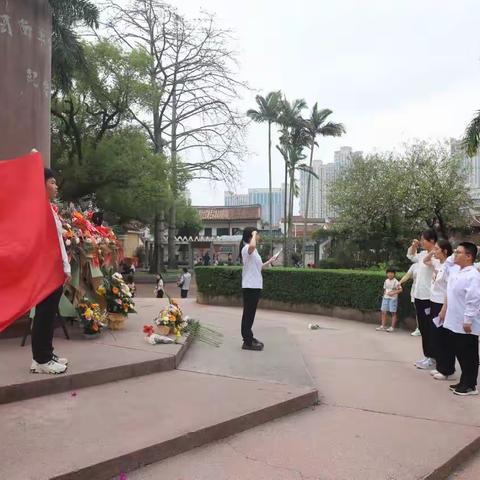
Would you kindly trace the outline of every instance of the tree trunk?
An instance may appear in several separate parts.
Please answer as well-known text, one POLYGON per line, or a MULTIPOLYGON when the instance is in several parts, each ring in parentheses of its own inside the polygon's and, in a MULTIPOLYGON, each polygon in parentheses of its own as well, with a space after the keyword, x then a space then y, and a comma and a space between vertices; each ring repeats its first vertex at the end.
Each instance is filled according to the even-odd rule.
POLYGON ((169 268, 173 269, 177 268, 176 253, 176 241, 175 237, 176 229, 176 203, 174 199, 169 210, 168 221, 168 264, 169 268))
POLYGON ((311 177, 312 177, 311 173, 313 161, 314 147, 315 143, 313 138, 312 142, 310 156, 310 160, 309 164, 310 172, 308 175, 307 184, 307 193, 305 205, 304 218, 303 240, 302 255, 302 260, 305 267, 306 267, 306 250, 307 228, 307 223, 309 211, 309 206, 311 183, 311 177))
POLYGON ((287 237, 287 203, 288 181, 288 165, 286 159, 285 161, 284 184, 284 203, 283 220, 284 224, 283 253, 283 264, 285 268, 287 265, 288 252, 287 237))
POLYGON ((292 227, 293 213, 294 193, 293 189, 295 177, 294 169, 292 168, 290 172, 290 178, 289 182, 290 186, 289 198, 288 217, 288 236, 289 242, 291 241, 292 237, 292 227))
POLYGON ((171 139, 171 158, 170 162, 171 174, 171 188, 173 196, 173 201, 169 211, 168 224, 168 264, 169 268, 174 269, 177 267, 175 247, 176 219, 176 204, 178 189, 177 160, 177 140, 176 136, 177 124, 177 107, 176 103, 177 99, 176 92, 176 78, 175 78, 172 91, 172 116, 171 139))
POLYGON ((272 211, 272 175, 271 152, 271 120, 268 123, 268 154, 269 176, 269 219, 270 241, 270 256, 273 255, 273 242, 272 219, 273 218, 272 211))

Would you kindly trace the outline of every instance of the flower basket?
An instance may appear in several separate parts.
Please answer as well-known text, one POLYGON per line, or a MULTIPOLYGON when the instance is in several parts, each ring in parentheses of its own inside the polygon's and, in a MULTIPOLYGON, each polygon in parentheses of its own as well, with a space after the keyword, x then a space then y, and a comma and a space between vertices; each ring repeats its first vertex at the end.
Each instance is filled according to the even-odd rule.
POLYGON ((170 332, 170 327, 166 325, 161 325, 157 327, 157 330, 159 335, 168 336, 170 332))
POLYGON ((108 327, 112 330, 120 330, 124 328, 124 324, 126 317, 122 314, 109 312, 108 315, 108 327))

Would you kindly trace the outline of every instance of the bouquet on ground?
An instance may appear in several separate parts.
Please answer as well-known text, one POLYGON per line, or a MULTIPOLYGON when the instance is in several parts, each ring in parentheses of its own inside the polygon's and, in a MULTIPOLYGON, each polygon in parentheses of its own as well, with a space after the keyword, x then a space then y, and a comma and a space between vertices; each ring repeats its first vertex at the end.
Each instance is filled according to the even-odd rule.
POLYGON ((101 333, 102 328, 106 326, 105 322, 106 320, 106 313, 102 311, 98 303, 93 303, 85 296, 78 305, 77 310, 80 317, 81 323, 83 327, 85 335, 97 335, 101 333))
POLYGON ((184 315, 178 303, 173 299, 169 299, 170 301, 169 305, 160 311, 154 322, 159 328, 160 334, 174 334, 177 338, 181 336, 188 323, 188 317, 184 315))
POLYGON ((110 275, 105 275, 102 285, 97 289, 97 293, 106 298, 107 310, 110 313, 119 314, 126 317, 130 313, 136 313, 131 291, 120 273, 114 273, 110 275))
POLYGON ((145 340, 149 343, 153 345, 162 343, 163 344, 168 344, 175 343, 174 340, 167 336, 161 335, 160 336, 157 332, 156 334, 154 328, 152 325, 144 325, 143 330, 143 331, 145 335, 145 340))

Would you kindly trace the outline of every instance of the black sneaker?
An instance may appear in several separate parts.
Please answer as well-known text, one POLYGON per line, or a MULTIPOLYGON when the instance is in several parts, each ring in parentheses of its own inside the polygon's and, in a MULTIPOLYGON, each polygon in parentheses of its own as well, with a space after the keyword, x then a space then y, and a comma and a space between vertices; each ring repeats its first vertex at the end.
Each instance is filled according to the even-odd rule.
POLYGON ((264 343, 260 341, 255 338, 253 338, 252 343, 255 344, 261 345, 262 349, 264 347, 264 343))
POLYGON ((452 392, 456 390, 459 386, 460 388, 460 383, 456 383, 458 384, 453 384, 449 386, 449 388, 452 392))
POLYGON ((244 342, 242 346, 242 349, 247 350, 259 351, 263 350, 263 344, 261 344, 258 342, 251 341, 253 342, 251 343, 246 343, 244 342))
POLYGON ((463 396, 472 395, 478 395, 478 391, 475 386, 474 388, 470 387, 458 386, 453 392, 454 394, 463 396))

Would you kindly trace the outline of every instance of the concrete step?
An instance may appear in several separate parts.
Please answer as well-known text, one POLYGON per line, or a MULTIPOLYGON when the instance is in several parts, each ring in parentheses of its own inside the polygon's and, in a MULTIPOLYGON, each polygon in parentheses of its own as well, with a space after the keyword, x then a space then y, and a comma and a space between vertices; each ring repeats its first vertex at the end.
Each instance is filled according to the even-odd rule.
POLYGON ((85 388, 77 392, 62 393, 8 404, 0 405, 0 437, 2 441, 2 458, 9 460, 0 463, 0 478, 12 480, 34 480, 55 479, 60 480, 107 479, 242 431, 315 404, 319 400, 316 390, 308 386, 294 386, 258 380, 250 380, 177 370, 85 388))
POLYGON ((94 340, 86 340, 82 337, 80 328, 76 325, 68 327, 71 339, 66 341, 61 331, 57 330, 54 342, 56 352, 69 358, 69 368, 65 374, 55 376, 32 374, 29 371, 31 360, 31 348, 29 344, 21 348, 19 338, 0 341, 0 404, 8 403, 87 387, 173 369, 177 367, 191 343, 191 339, 181 339, 182 344, 164 345, 151 345, 146 343, 141 329, 145 323, 151 323, 153 312, 159 309, 158 304, 147 314, 131 315, 127 321, 125 329, 120 331, 104 331, 100 337, 94 340))

